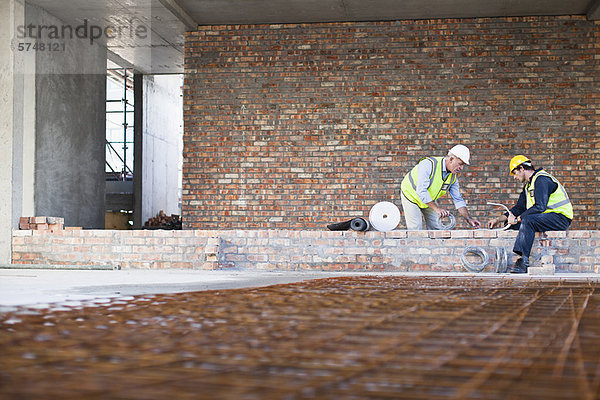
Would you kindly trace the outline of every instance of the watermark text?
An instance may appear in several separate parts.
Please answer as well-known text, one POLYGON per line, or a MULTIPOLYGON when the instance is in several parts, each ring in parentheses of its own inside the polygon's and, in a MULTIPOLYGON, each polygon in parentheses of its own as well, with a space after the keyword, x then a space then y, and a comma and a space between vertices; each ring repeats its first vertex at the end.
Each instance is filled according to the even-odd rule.
POLYGON ((92 44, 102 38, 111 39, 146 39, 148 36, 148 28, 142 24, 136 24, 134 20, 129 20, 127 25, 108 25, 104 27, 90 23, 86 18, 82 24, 76 26, 68 25, 38 25, 34 24, 22 25, 17 26, 17 38, 22 39, 60 40, 73 39, 87 39, 92 44))

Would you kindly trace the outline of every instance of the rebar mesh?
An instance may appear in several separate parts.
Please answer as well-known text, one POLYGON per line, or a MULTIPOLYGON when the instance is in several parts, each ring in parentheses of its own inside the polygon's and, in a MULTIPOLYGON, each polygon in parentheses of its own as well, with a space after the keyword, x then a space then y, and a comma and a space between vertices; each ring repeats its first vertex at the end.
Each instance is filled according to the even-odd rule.
POLYGON ((598 399, 600 380, 600 300, 597 282, 539 281, 483 278, 391 277, 361 277, 328 279, 263 288, 138 297, 131 301, 119 300, 96 307, 75 308, 65 311, 47 310, 31 314, 19 312, 0 315, 0 398, 89 399, 297 399, 305 398, 392 399, 598 399))

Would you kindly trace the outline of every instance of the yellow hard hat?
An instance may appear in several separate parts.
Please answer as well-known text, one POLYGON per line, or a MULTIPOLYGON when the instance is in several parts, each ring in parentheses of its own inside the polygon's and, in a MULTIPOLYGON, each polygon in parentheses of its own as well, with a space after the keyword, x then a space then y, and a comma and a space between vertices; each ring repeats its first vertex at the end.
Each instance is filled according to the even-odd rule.
POLYGON ((532 163, 531 162, 531 160, 527 157, 523 155, 517 155, 512 158, 509 164, 509 171, 510 175, 513 175, 513 170, 521 165, 526 162, 532 163))

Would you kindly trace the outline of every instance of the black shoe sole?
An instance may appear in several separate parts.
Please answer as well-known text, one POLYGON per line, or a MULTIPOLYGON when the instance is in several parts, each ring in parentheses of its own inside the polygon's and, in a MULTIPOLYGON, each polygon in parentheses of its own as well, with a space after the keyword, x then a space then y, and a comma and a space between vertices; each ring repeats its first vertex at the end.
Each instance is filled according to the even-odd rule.
POLYGON ((520 274, 527 273, 527 269, 520 269, 514 268, 510 270, 511 275, 512 274, 520 274))

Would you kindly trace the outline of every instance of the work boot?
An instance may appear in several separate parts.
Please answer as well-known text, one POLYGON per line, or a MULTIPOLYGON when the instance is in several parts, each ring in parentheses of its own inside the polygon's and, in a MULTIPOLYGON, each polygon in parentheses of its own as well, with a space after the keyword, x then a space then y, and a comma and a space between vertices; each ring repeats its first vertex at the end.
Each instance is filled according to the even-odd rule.
POLYGON ((528 257, 523 256, 517 260, 514 266, 510 269, 510 273, 516 274, 523 273, 527 273, 528 268, 529 266, 529 262, 528 257))

